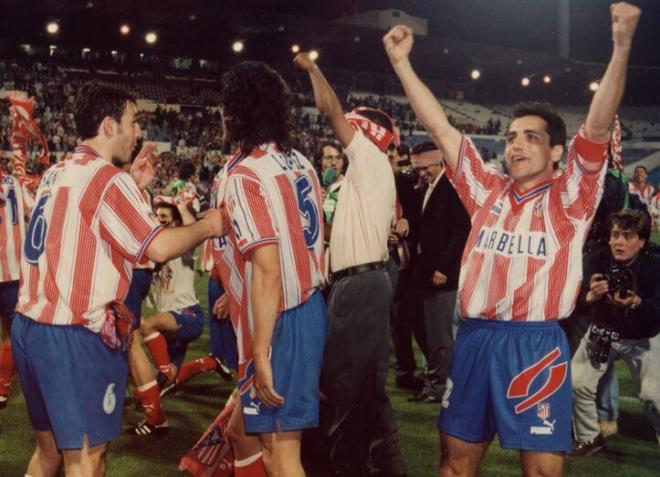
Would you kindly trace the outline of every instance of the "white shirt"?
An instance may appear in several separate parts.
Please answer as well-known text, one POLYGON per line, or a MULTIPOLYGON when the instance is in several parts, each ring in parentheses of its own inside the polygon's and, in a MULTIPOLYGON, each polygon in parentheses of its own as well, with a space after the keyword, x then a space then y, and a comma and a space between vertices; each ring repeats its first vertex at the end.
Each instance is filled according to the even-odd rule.
POLYGON ((444 167, 442 170, 433 182, 433 183, 428 186, 423 200, 422 212, 424 211, 432 193, 437 184, 444 174, 444 167))
POLYGON ((156 306, 159 312, 179 312, 183 309, 198 304, 195 293, 194 284, 195 273, 194 268, 194 258, 193 251, 180 256, 165 263, 162 268, 155 276, 152 285, 152 289, 156 306))
POLYGON ((349 158, 349 165, 339 195, 334 217, 330 246, 330 258, 332 271, 336 272, 346 268, 366 263, 386 260, 388 256, 387 242, 392 221, 395 214, 396 193, 393 173, 387 157, 360 131, 356 131, 350 144, 345 148, 344 153, 349 158))

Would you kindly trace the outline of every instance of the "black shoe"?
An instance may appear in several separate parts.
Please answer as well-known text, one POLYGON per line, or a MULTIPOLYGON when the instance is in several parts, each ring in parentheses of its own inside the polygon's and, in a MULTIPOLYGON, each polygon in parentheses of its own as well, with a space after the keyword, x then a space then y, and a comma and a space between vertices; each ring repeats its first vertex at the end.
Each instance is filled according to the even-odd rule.
POLYGON ((423 391, 419 393, 412 396, 408 398, 408 402, 425 402, 427 398, 430 398, 430 396, 424 392, 423 391))
POLYGON ((146 436, 162 436, 166 435, 169 431, 169 426, 166 420, 162 425, 152 425, 144 421, 142 421, 135 426, 126 429, 126 433, 131 435, 146 436))
POLYGON ((8 396, 0 395, 0 410, 2 410, 6 408, 8 403, 8 396))
POLYGON ((426 399, 423 400, 424 403, 440 403, 442 402, 442 398, 436 396, 428 395, 427 395, 426 399))
POLYGON ((422 390, 424 386, 424 381, 412 374, 405 374, 396 377, 395 383, 397 388, 418 392, 422 390))
POLYGON ((233 376, 230 369, 218 358, 214 357, 216 361, 217 365, 215 372, 221 376, 224 381, 229 382, 233 382, 233 376))
POLYGON ((174 382, 174 379, 172 379, 164 373, 160 371, 159 371, 156 376, 157 386, 158 384, 159 389, 163 389, 170 384, 174 382))
POLYGON ((574 457, 589 456, 598 452, 602 450, 606 447, 606 443, 604 437, 600 433, 595 439, 589 442, 577 442, 573 450, 567 452, 567 456, 574 457))
POLYGON ((160 386, 160 396, 161 398, 165 396, 167 394, 175 390, 178 386, 178 384, 176 380, 170 382, 166 382, 161 388, 160 386))

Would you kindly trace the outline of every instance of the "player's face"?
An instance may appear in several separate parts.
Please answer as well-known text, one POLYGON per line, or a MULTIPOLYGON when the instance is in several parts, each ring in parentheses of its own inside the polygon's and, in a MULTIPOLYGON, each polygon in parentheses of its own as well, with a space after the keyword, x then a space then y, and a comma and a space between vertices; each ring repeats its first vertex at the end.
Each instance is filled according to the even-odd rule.
POLYGON ((142 131, 137 120, 137 109, 135 103, 127 102, 122 116, 115 130, 113 154, 113 163, 120 164, 126 164, 130 162, 133 150, 135 149, 137 142, 142 136, 142 131))
POLYGON ((610 235, 609 244, 614 258, 617 262, 624 263, 629 262, 635 258, 645 245, 645 240, 640 238, 637 232, 630 230, 621 230, 618 225, 614 223, 610 235))
POLYGON ((564 148, 560 146, 550 147, 550 138, 545 120, 537 116, 524 116, 511 121, 506 137, 505 155, 508 173, 516 184, 523 189, 527 189, 552 178, 553 172, 553 163, 560 160, 564 148))
POLYGON ((321 160, 322 172, 329 168, 335 168, 339 174, 341 174, 343 165, 343 160, 340 152, 337 148, 328 145, 323 147, 321 160), (339 169, 335 166, 339 163, 339 169))
POLYGON ((436 179, 443 169, 443 165, 428 165, 430 166, 423 167, 418 170, 419 177, 428 185, 431 185, 436 179))
POLYGON ((161 225, 165 227, 169 227, 174 225, 174 221, 173 214, 171 209, 167 207, 159 207, 156 211, 156 216, 161 225))
POLYGON ((640 167, 637 167, 634 172, 634 176, 635 182, 641 183, 645 183, 647 179, 647 174, 644 168, 640 167))

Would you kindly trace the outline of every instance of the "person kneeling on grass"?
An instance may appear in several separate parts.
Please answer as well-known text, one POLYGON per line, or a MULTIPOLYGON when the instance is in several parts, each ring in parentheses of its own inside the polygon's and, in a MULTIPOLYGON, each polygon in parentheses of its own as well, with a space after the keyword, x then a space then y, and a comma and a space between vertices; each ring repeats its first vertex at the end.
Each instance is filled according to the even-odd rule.
MULTIPOLYGON (((146 419, 128 430, 129 434, 146 435, 161 435, 168 432, 169 427, 163 411, 160 396, 160 391, 173 383, 183 362, 188 344, 198 338, 203 330, 204 315, 196 297, 194 286, 194 250, 166 263, 156 274, 152 286, 152 291, 158 312, 146 317, 142 322, 140 330, 145 343, 150 352, 154 364, 158 371, 156 378, 157 386, 152 383, 137 387, 135 394, 145 412, 146 419)), ((184 202, 177 206, 171 198, 160 198, 156 206, 156 215, 161 225, 167 228, 186 225, 195 221, 184 202)))

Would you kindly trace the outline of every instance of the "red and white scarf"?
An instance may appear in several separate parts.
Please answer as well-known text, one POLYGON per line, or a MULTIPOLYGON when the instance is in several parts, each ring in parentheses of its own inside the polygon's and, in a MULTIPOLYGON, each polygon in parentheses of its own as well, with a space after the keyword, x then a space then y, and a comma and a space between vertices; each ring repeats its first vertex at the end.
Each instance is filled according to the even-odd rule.
POLYGON ((349 123, 354 129, 362 131, 382 152, 386 153, 389 145, 393 143, 397 148, 400 144, 398 131, 394 122, 387 114, 380 110, 364 107, 360 107, 346 114, 345 117, 349 123), (391 131, 360 114, 362 111, 375 111, 385 115, 389 120, 391 124, 391 131))
POLYGON ((36 103, 33 98, 27 98, 15 92, 8 92, 7 97, 11 104, 10 109, 12 120, 12 130, 11 141, 13 153, 13 159, 14 173, 22 184, 29 190, 34 193, 39 185, 41 177, 36 175, 27 174, 25 170, 25 166, 28 153, 28 146, 30 142, 35 140, 40 142, 42 150, 39 161, 47 167, 49 166, 49 151, 47 143, 41 132, 39 127, 32 117, 34 107, 36 103))

